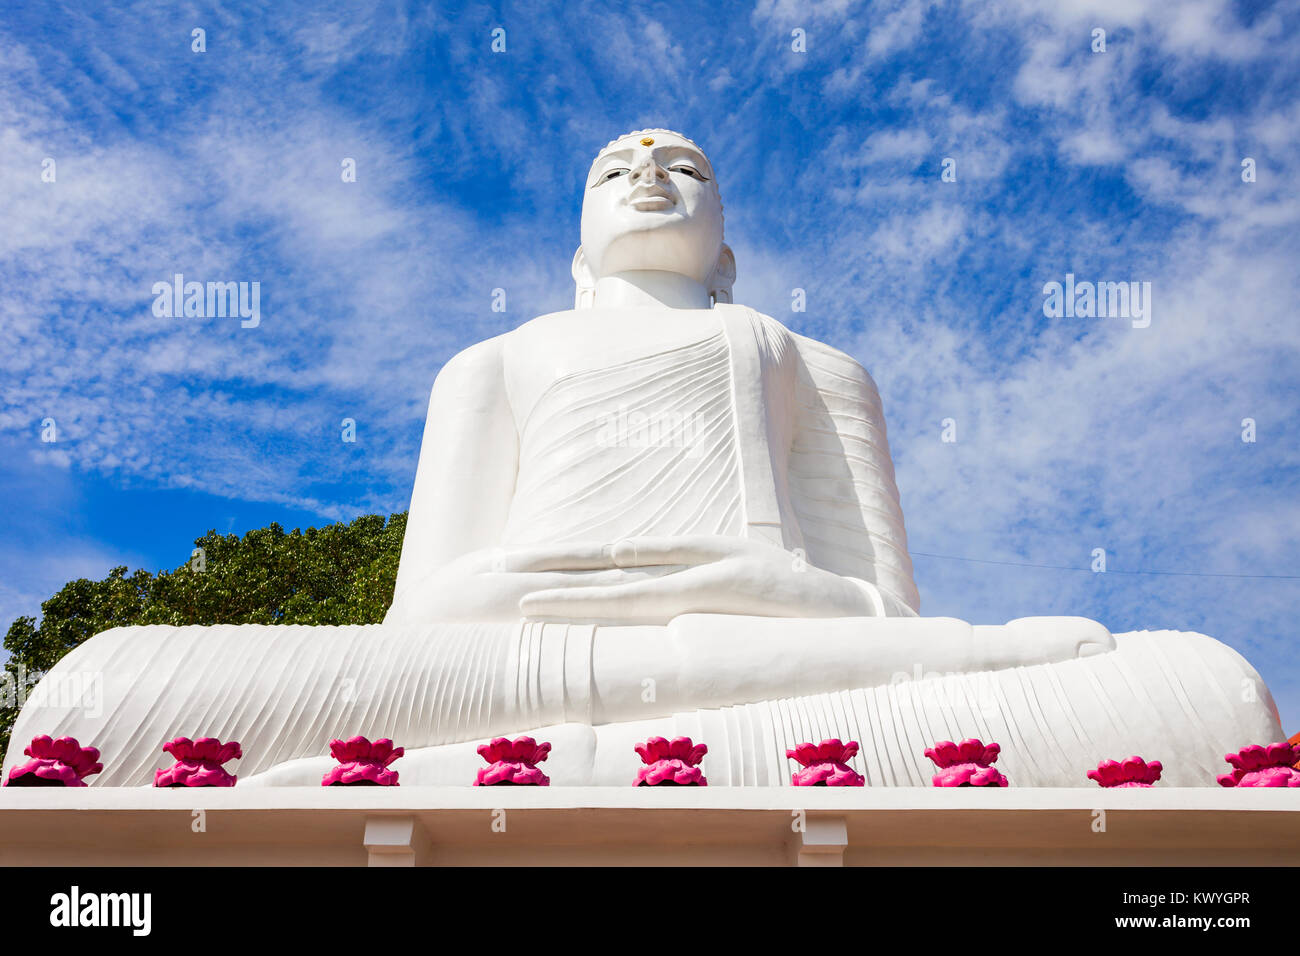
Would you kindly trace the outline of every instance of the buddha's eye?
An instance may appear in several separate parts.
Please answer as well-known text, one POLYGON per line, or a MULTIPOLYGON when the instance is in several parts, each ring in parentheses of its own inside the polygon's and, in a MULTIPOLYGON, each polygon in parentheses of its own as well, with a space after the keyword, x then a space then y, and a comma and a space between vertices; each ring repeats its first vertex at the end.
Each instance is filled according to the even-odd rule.
POLYGON ((683 173, 701 182, 708 180, 700 172, 692 167, 684 165, 678 165, 669 168, 673 172, 683 173))
POLYGON ((598 181, 597 185, 602 184, 611 180, 627 174, 629 169, 616 167, 605 172, 598 181))

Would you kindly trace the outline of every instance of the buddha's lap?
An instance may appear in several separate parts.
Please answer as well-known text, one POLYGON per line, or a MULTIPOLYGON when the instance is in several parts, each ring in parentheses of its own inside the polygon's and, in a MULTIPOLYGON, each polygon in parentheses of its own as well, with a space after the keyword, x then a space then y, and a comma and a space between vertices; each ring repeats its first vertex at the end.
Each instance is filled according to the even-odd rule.
MULTIPOLYGON (((178 735, 240 739, 245 751, 241 776, 296 759, 327 753, 329 739, 359 734, 390 737, 408 748, 433 747, 565 723, 616 724, 671 735, 684 720, 719 741, 742 719, 778 748, 830 736, 862 738, 904 755, 940 739, 979 736, 998 740, 1016 752, 1061 752, 1063 741, 1090 741, 1069 747, 1120 759, 1154 732, 1148 747, 1194 734, 1201 761, 1280 731, 1270 701, 1239 701, 1241 684, 1259 678, 1233 650, 1202 636, 1170 633, 1125 635, 1116 652, 1063 662, 939 676, 926 669, 870 684, 847 680, 815 687, 789 669, 729 683, 718 674, 681 673, 667 678, 649 705, 639 663, 599 650, 604 639, 630 647, 667 635, 668 628, 612 628, 526 624, 434 624, 426 628, 249 626, 123 628, 101 634, 69 654, 37 688, 14 729, 14 739, 67 734, 101 748, 106 768, 98 784, 139 784, 162 759, 161 743, 178 735), (706 680, 722 697, 698 690, 706 680), (82 697, 71 699, 79 674, 82 697)), ((678 646, 679 668, 726 667, 678 646)), ((812 633, 826 622, 791 622, 791 630, 812 633)))

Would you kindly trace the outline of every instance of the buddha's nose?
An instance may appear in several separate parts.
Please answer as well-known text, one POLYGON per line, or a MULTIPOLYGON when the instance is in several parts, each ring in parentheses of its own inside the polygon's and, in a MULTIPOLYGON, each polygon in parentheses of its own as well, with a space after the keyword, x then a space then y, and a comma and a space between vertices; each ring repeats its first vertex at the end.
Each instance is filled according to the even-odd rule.
POLYGON ((634 180, 647 182, 658 181, 666 181, 668 177, 667 171, 657 163, 652 156, 647 155, 634 169, 632 177, 634 180))

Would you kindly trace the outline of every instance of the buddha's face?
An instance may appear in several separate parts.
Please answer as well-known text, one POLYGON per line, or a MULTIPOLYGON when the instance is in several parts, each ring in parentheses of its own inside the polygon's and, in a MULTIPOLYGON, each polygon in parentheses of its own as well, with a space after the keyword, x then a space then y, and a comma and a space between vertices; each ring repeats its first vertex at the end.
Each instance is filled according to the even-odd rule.
POLYGON ((706 282, 717 263, 723 240, 722 208, 712 169, 704 155, 688 142, 672 134, 657 132, 630 136, 616 142, 598 156, 587 178, 581 221, 581 239, 588 266, 596 279, 630 270, 661 270, 706 282))

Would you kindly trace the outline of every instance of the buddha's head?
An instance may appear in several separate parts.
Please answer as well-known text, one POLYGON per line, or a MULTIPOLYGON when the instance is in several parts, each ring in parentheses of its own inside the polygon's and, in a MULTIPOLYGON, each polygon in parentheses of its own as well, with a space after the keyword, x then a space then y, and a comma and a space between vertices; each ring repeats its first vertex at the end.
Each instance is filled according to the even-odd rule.
POLYGON ((714 301, 731 302, 731 287, 735 277, 734 257, 723 241, 723 209, 711 164, 697 145, 679 133, 654 128, 629 133, 609 143, 594 160, 585 184, 581 223, 581 245, 574 257, 573 274, 577 287, 576 308, 594 306, 596 284, 601 278, 628 273, 663 272, 685 277, 704 285, 714 301))

